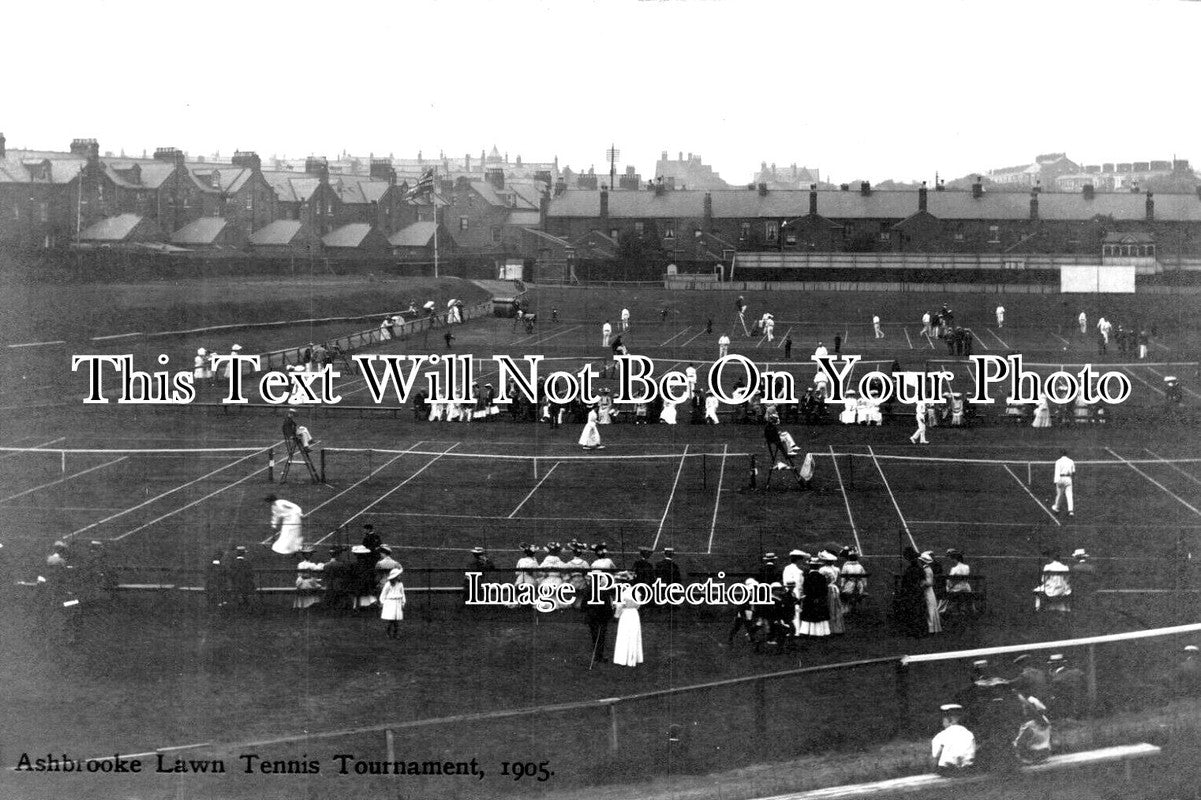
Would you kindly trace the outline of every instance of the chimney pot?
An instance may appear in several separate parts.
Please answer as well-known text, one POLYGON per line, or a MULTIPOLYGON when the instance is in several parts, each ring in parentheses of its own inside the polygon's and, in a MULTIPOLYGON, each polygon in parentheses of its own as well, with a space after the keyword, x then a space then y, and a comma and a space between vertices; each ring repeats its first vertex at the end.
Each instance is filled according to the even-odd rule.
POLYGON ((928 198, 926 182, 923 180, 918 192, 918 204, 919 212, 926 212, 928 205, 928 198))
POLYGON ((817 216, 818 212, 818 196, 815 183, 810 185, 809 200, 809 214, 812 216, 817 216))
POLYGON ((867 196, 871 194, 871 189, 870 182, 866 181, 862 181, 860 185, 860 191, 863 196, 867 196))

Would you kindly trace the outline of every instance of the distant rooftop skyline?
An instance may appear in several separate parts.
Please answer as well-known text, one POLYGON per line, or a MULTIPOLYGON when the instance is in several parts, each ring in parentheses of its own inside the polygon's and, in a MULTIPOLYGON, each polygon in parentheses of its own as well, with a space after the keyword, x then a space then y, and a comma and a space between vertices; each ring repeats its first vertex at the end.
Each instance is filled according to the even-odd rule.
POLYGON ((394 4, 348 0, 335 8, 305 0, 284 5, 213 0, 198 17, 195 8, 132 0, 85 4, 50 1, 5 9, 8 30, 34 32, 56 18, 52 46, 35 34, 10 37, 0 56, 7 84, 1 128, 10 148, 65 149, 73 137, 97 138, 102 150, 136 155, 168 144, 198 155, 252 149, 264 157, 379 153, 473 155, 485 148, 585 171, 609 172, 605 152, 612 142, 622 151, 618 169, 631 164, 648 180, 661 153, 695 152, 732 186, 750 182, 761 162, 818 167, 825 181, 931 180, 1029 162, 1039 153, 1064 150, 1076 163, 1199 157, 1196 105, 1181 95, 1191 79, 1201 4, 1150 0, 1034 2, 845 0, 802 4, 780 0, 638 2, 634 0, 514 0, 504 3, 416 0, 394 4), (169 52, 147 46, 169 35, 169 52), (1122 31, 1141 31, 1128 47, 1122 31))

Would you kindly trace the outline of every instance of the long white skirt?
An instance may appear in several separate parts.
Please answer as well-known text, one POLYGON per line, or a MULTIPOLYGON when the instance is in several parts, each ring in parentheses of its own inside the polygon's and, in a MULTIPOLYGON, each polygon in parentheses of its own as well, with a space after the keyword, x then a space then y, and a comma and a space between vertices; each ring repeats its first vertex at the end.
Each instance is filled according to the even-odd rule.
POLYGON ((272 544, 271 548, 274 552, 285 555, 298 553, 303 543, 301 523, 282 523, 279 535, 272 544))
POLYGON ((677 423, 677 411, 676 404, 672 403, 666 403, 663 408, 660 414, 660 421, 665 424, 674 425, 677 423))
POLYGON ((637 608, 624 608, 618 621, 618 625, 614 648, 613 663, 618 665, 632 667, 643 662, 643 656, 642 633, 639 613, 637 608))
POLYGON ((590 420, 585 426, 579 439, 579 445, 586 447, 595 447, 599 446, 601 441, 596 421, 590 420))

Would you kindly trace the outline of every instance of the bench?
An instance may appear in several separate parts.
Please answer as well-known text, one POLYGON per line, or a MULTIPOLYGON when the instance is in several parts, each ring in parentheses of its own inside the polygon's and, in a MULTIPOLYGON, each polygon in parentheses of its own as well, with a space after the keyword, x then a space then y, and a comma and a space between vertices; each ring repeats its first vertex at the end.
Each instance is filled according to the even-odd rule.
MULTIPOLYGON (((949 788, 985 782, 992 779, 1003 780, 1006 774, 981 772, 952 778, 932 773, 909 776, 868 783, 830 787, 768 798, 761 800, 840 800, 863 797, 890 797, 897 794, 949 788)), ((1131 766, 1133 761, 1160 755, 1161 748, 1146 742, 1052 756, 1039 764, 1020 767, 1015 774, 1041 774, 1065 769, 1109 763, 1123 763, 1128 781, 1131 777, 1131 766)))

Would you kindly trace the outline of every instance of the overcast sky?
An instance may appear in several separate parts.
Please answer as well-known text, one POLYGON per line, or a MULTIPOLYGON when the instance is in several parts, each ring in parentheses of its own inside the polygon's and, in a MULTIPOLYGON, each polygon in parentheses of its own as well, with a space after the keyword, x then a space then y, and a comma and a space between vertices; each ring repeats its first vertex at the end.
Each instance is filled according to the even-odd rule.
POLYGON ((1178 0, 961 0, 782 0, 497 0, 490 2, 399 0, 321 2, 54 0, 8 4, 0 14, 6 32, 0 58, 4 84, 0 126, 11 147, 65 149, 72 137, 97 137, 103 150, 133 154, 170 144, 195 154, 252 149, 263 155, 426 154, 476 155, 493 145, 514 157, 606 171, 604 152, 611 142, 649 179, 660 151, 698 153, 728 181, 744 184, 762 161, 818 167, 827 180, 931 179, 1031 161, 1037 153, 1063 150, 1080 162, 1187 158, 1200 163, 1197 49, 1201 38, 1201 3, 1178 0))

